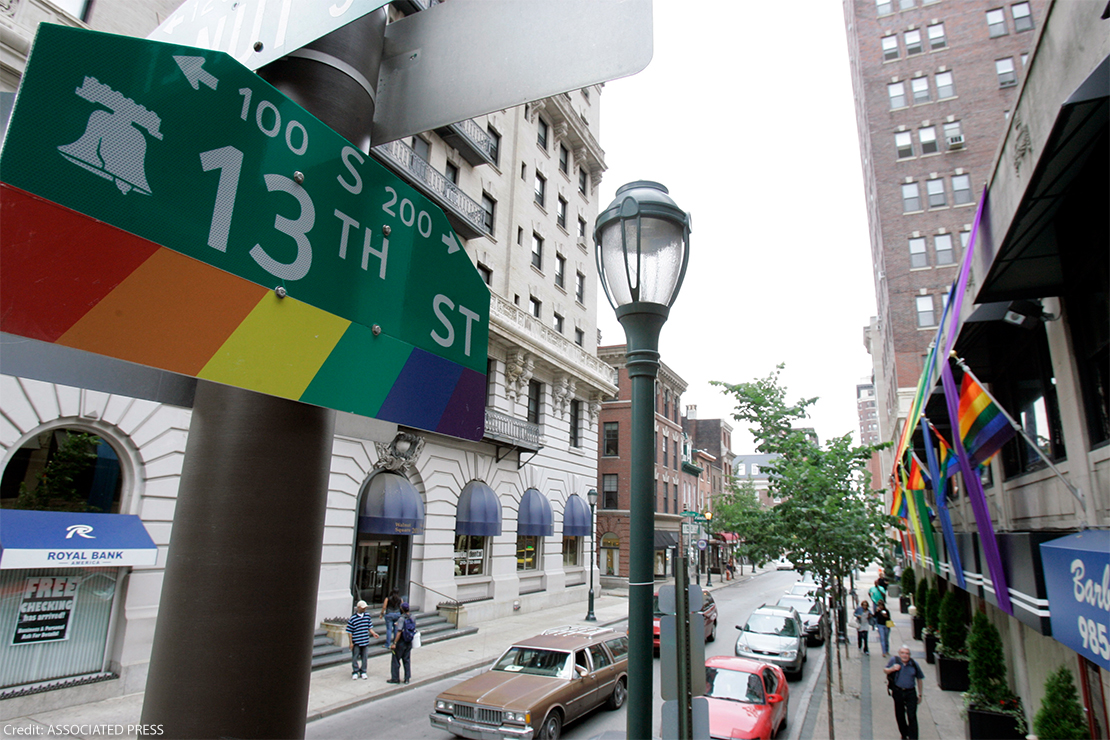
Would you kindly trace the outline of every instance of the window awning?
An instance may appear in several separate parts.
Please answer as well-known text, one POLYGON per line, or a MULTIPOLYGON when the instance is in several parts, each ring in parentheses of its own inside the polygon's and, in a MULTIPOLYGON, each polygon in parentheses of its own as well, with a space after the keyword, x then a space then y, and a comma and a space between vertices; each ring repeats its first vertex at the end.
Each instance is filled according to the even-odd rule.
POLYGON ((592 531, 590 510, 588 505, 578 494, 571 494, 568 498, 565 506, 563 519, 564 523, 563 532, 563 537, 583 537, 590 536, 592 531))
POLYGON ((102 566, 111 567, 157 564, 157 548, 139 517, 134 515, 19 510, 5 509, 0 516, 0 569, 51 568, 102 566))
POLYGON ((548 499, 535 488, 529 488, 523 494, 518 514, 518 535, 531 536, 551 536, 554 532, 553 514, 551 505, 548 499))
POLYGON ((722 532, 717 535, 725 542, 734 542, 739 541, 739 537, 737 534, 730 532, 722 532))
POLYGON ((414 486, 403 476, 394 472, 384 471, 376 474, 368 481, 362 499, 359 515, 358 526, 359 532, 379 534, 392 534, 407 535, 423 533, 425 511, 422 498, 414 486))
POLYGON ((455 534, 483 536, 501 536, 501 509, 499 500, 493 490, 485 482, 473 480, 466 484, 460 494, 457 507, 455 534))
POLYGON ((677 533, 672 531, 654 530, 654 550, 674 548, 678 545, 678 540, 677 533))

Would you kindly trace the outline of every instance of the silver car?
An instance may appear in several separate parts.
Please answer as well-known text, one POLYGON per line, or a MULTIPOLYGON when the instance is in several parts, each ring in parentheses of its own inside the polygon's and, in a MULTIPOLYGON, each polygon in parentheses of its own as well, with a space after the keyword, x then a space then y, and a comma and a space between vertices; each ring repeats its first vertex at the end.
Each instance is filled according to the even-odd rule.
POLYGON ((813 646, 822 645, 824 641, 821 632, 821 623, 824 613, 824 601, 816 596, 807 596, 786 594, 777 601, 778 605, 795 609, 799 614, 804 625, 808 644, 813 646))
POLYGON ((807 661, 805 632, 801 619, 794 608, 783 606, 764 605, 753 611, 744 626, 735 626, 741 633, 736 642, 735 652, 737 656, 777 665, 785 672, 796 677, 801 675, 803 664, 807 661))

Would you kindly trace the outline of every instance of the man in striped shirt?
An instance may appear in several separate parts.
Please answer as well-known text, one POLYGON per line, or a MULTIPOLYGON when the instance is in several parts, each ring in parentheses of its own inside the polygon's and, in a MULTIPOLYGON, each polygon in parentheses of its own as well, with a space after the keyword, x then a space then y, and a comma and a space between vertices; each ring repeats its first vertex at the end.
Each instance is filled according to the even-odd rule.
POLYGON ((356 612, 348 620, 346 631, 350 636, 352 655, 352 680, 367 679, 366 670, 370 637, 379 638, 378 632, 374 631, 371 617, 367 610, 368 606, 365 601, 361 600, 356 603, 356 612))

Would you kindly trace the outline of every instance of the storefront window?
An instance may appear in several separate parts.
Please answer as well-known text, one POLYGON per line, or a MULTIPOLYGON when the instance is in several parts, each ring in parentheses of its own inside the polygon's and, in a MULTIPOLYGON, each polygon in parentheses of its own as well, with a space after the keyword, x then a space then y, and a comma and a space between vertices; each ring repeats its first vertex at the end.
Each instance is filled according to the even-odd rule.
POLYGON ((520 535, 517 539, 517 571, 537 570, 538 565, 538 560, 539 538, 533 535, 520 535))
POLYGON ((0 482, 0 507, 39 510, 120 513, 122 478, 119 459, 112 447, 99 436, 74 429, 53 429, 34 436, 13 453, 0 482))
MULTIPOLYGON (((1022 361, 1008 364, 1004 372, 994 382, 999 400, 1023 429, 1026 435, 1049 459, 1056 461, 1067 459, 1058 410, 1055 385, 1045 331, 1042 325, 1035 330, 1021 355, 1022 361)), ((1045 467, 1046 463, 1030 443, 1018 435, 1002 449, 1003 467, 1007 478, 1045 467)))
POLYGON ((578 566, 580 558, 579 555, 581 538, 574 536, 564 536, 562 552, 563 556, 563 566, 578 566))
POLYGON ((485 569, 486 537, 473 535, 456 535, 454 556, 455 564, 455 576, 461 576, 484 575, 485 569))
POLYGON ((604 575, 611 576, 616 576, 620 575, 619 559, 620 549, 620 539, 615 533, 607 533, 601 537, 601 570, 604 575))

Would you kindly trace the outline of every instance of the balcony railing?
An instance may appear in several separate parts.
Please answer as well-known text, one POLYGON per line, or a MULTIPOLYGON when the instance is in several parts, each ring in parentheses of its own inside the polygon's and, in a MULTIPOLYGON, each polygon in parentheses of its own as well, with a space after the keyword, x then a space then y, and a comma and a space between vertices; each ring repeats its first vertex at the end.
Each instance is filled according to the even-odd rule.
POLYGON ((466 119, 435 130, 447 144, 455 148, 464 159, 472 166, 477 166, 485 164, 496 164, 495 140, 478 123, 471 119, 466 119))
POLYGON ((436 170, 405 143, 399 140, 371 148, 371 153, 442 208, 458 234, 466 239, 472 239, 487 233, 485 226, 485 212, 480 205, 464 193, 444 175, 436 170))
POLYGON ((541 427, 537 424, 516 418, 492 408, 487 407, 485 411, 485 437, 497 441, 508 443, 527 450, 537 451, 543 447, 541 427))

